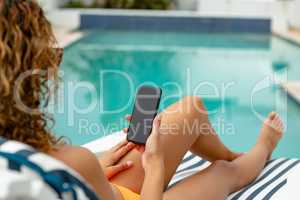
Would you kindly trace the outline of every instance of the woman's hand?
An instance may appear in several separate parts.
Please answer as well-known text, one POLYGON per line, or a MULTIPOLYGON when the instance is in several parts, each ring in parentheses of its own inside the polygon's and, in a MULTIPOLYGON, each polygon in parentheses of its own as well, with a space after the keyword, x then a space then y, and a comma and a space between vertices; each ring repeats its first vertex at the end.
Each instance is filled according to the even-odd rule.
POLYGON ((164 175, 165 171, 164 164, 164 155, 161 140, 160 125, 161 121, 161 117, 157 116, 154 120, 153 124, 152 131, 146 143, 145 150, 142 156, 142 164, 145 170, 145 176, 143 185, 141 193, 141 200, 163 200, 164 180, 164 175))
MULTIPOLYGON (((161 140, 160 123, 161 125, 161 115, 159 115, 153 120, 152 132, 147 140, 146 145, 136 145, 138 150, 143 153, 142 158, 142 164, 145 171, 144 183, 141 192, 141 200, 163 200, 164 180, 165 167, 164 164, 164 155, 161 140)), ((131 121, 132 117, 131 115, 126 116, 127 121, 131 121)), ((123 132, 128 133, 128 128, 125 128, 123 132)))
POLYGON ((103 153, 99 160, 100 163, 103 168, 105 174, 108 179, 110 179, 121 172, 126 170, 132 167, 133 165, 132 161, 128 161, 125 163, 119 164, 115 164, 122 158, 133 149, 136 145, 132 143, 127 141, 123 141, 111 149, 103 153))
MULTIPOLYGON (((141 152, 143 153, 142 159, 142 163, 145 170, 150 163, 153 164, 163 164, 163 154, 160 136, 160 132, 161 116, 159 115, 154 119, 153 124, 152 131, 148 139, 147 140, 146 145, 136 145, 136 149, 141 152), (151 162, 154 161, 156 162, 151 162)), ((132 117, 131 115, 126 115, 125 119, 129 122, 131 121, 132 117)), ((127 134, 129 130, 128 128, 124 128, 123 131, 126 135, 127 134)))
POLYGON ((164 156, 161 141, 161 135, 160 131, 161 117, 159 114, 154 120, 153 122, 152 131, 147 141, 145 146, 145 150, 142 157, 142 164, 145 170, 146 171, 147 171, 149 167, 155 167, 155 168, 159 167, 160 169, 164 168, 164 156))

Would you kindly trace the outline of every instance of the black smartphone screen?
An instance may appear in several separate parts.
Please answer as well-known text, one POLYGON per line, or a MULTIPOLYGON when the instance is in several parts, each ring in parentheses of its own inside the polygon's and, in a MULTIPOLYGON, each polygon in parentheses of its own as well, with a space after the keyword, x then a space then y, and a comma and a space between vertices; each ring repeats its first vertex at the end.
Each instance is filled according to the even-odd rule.
POLYGON ((132 117, 129 127, 129 131, 127 136, 127 140, 138 144, 145 144, 150 134, 151 134, 152 126, 153 121, 157 113, 161 96, 161 89, 157 87, 147 86, 143 86, 139 88, 139 89, 136 96, 132 117))

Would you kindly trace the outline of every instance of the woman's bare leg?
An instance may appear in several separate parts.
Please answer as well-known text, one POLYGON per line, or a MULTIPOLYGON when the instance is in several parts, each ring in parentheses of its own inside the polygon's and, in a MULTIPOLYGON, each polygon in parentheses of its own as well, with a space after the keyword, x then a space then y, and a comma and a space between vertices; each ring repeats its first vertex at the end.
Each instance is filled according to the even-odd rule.
MULTIPOLYGON (((237 156, 226 148, 219 139, 210 124, 205 107, 200 98, 196 97, 185 97, 180 101, 172 105, 162 112, 161 133, 162 131, 162 143, 164 148, 166 172, 165 179, 165 185, 167 185, 174 174, 183 157, 187 151, 191 150, 196 154, 212 161, 220 159, 227 160, 231 160, 237 156)), ((121 162, 125 162, 129 160, 133 161, 134 165, 131 169, 126 171, 111 179, 113 183, 124 186, 138 193, 140 192, 143 183, 144 175, 144 171, 141 164, 141 152, 134 150, 123 158, 121 162)))
MULTIPOLYGON (((220 139, 209 121, 207 111, 205 107, 202 102, 199 102, 199 98, 195 97, 190 100, 192 103, 188 104, 193 108, 194 107, 197 111, 201 113, 201 123, 198 128, 199 132, 199 136, 193 144, 190 149, 193 153, 207 160, 212 162, 218 160, 225 160, 229 161, 233 160, 239 156, 241 154, 237 154, 231 151, 224 145, 220 139)), ((194 121, 194 125, 197 125, 197 121, 194 121)))
POLYGON ((194 200, 198 200, 199 198, 207 200, 225 200, 229 194, 237 191, 252 182, 259 174, 262 170, 271 154, 282 136, 283 125, 278 115, 272 112, 264 124, 260 136, 256 144, 251 151, 231 162, 225 161, 216 161, 208 168, 186 179, 169 190, 165 192, 164 200, 180 200, 185 199, 194 200))

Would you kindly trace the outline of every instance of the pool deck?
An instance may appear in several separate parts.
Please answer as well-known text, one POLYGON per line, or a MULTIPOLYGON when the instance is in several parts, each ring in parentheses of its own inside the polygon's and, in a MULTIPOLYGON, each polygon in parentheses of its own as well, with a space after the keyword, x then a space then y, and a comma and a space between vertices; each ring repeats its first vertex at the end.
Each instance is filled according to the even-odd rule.
MULTIPOLYGON (((296 101, 300 104, 300 80, 291 81, 293 80, 291 80, 281 84, 281 88, 287 92, 289 96, 290 96, 296 101)), ((273 34, 284 39, 294 43, 300 45, 300 29, 291 29, 287 31, 277 31, 273 32, 273 34)), ((300 64, 299 62, 299 66, 300 68, 300 64)))
POLYGON ((65 28, 58 27, 54 27, 54 33, 58 42, 59 46, 63 48, 67 47, 67 46, 83 37, 84 34, 82 32, 69 30, 65 28))
POLYGON ((287 31, 281 31, 277 30, 272 33, 277 36, 292 42, 300 45, 300 29, 291 29, 287 31))
POLYGON ((294 99, 299 103, 300 103, 300 81, 289 81, 285 83, 282 83, 281 85, 282 89, 283 89, 294 99))

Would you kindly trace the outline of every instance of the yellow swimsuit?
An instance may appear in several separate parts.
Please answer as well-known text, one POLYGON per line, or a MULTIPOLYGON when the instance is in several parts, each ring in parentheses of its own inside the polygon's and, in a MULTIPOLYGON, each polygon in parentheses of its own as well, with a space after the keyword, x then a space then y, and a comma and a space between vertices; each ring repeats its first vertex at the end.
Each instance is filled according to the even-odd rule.
POLYGON ((120 192, 124 200, 140 200, 140 195, 124 187, 114 184, 113 184, 120 192))

